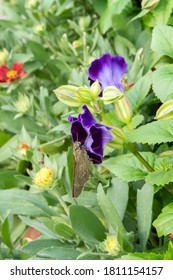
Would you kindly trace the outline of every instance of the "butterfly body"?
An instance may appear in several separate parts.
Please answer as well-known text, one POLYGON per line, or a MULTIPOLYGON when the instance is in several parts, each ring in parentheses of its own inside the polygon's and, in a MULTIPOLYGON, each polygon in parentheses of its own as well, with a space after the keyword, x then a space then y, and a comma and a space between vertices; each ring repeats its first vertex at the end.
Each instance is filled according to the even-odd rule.
POLYGON ((77 198, 80 194, 82 190, 84 185, 88 180, 91 174, 91 167, 89 159, 86 151, 84 147, 80 142, 76 141, 73 145, 73 149, 74 165, 74 174, 73 193, 73 197, 77 198))

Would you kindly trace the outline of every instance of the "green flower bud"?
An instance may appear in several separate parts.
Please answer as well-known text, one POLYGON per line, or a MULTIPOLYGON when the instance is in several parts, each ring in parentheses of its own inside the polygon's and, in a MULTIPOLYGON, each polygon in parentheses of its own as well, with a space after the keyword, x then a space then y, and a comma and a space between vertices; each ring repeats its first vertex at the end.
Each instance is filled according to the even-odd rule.
POLYGON ((69 85, 63 85, 65 86, 61 86, 54 90, 55 93, 58 99, 63 103, 70 106, 77 107, 82 105, 83 104, 79 97, 77 93, 78 93, 78 87, 69 85))
POLYGON ((84 102, 88 103, 89 102, 92 100, 92 96, 91 91, 89 88, 82 86, 81 85, 78 89, 77 94, 81 101, 84 102))
POLYGON ((167 101, 163 104, 162 104, 158 110, 157 110, 155 119, 160 120, 164 120, 173 119, 173 99, 168 101, 167 101))
POLYGON ((101 88, 99 83, 97 79, 91 86, 90 89, 93 97, 96 98, 97 98, 101 91, 101 88))
POLYGON ((131 104, 129 100, 126 95, 122 95, 124 96, 120 99, 117 99, 114 104, 115 105, 115 109, 118 117, 120 120, 126 124, 130 123, 131 120, 133 115, 132 110, 131 104))
POLYGON ((173 154, 173 150, 167 150, 169 151, 165 151, 159 154, 159 156, 160 156, 164 157, 169 156, 173 154))
POLYGON ((104 104, 108 104, 113 102, 118 99, 121 99, 124 94, 117 88, 113 86, 109 86, 105 88, 102 95, 102 99, 104 103, 104 104))
POLYGON ((4 51, 0 51, 0 66, 3 65, 5 65, 7 63, 8 59, 8 51, 5 49, 2 50, 4 51))
POLYGON ((75 48, 75 49, 80 47, 84 44, 79 40, 75 40, 75 42, 74 40, 72 44, 73 48, 75 48))
POLYGON ((141 4, 142 9, 146 9, 151 10, 155 8, 158 4, 160 1, 161 0, 143 0, 141 4))
POLYGON ((79 25, 82 31, 85 31, 88 27, 90 23, 91 19, 92 18, 88 15, 89 16, 81 17, 80 17, 79 21, 79 25))
POLYGON ((34 34, 35 33, 39 35, 42 35, 43 34, 45 30, 45 26, 42 24, 40 24, 36 26, 34 30, 34 34))
POLYGON ((24 114, 30 110, 31 104, 30 99, 25 94, 21 94, 18 99, 19 100, 16 100, 13 104, 17 112, 21 114, 24 114))

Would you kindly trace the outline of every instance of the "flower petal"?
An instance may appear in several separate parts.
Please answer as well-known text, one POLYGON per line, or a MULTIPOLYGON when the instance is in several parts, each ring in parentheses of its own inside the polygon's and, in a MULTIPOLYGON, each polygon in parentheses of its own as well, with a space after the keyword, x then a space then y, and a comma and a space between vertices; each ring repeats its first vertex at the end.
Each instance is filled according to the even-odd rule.
POLYGON ((127 65, 123 57, 119 56, 112 56, 108 53, 104 54, 101 58, 94 60, 88 70, 89 78, 91 80, 91 84, 94 81, 98 80, 101 86, 102 90, 103 90, 108 86, 114 86, 118 88, 119 90, 123 91, 122 78, 127 69, 127 65))

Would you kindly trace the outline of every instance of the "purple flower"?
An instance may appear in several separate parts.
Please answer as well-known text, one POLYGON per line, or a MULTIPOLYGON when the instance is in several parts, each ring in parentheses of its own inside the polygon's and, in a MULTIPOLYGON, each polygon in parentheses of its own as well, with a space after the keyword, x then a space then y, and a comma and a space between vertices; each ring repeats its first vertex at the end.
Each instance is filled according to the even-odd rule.
POLYGON ((71 130, 73 142, 77 141, 81 143, 85 148, 90 159, 94 164, 98 164, 102 163, 104 147, 106 143, 113 140, 113 137, 109 131, 112 129, 108 127, 98 123, 96 121, 89 110, 85 104, 82 108, 84 111, 83 113, 78 115, 78 119, 71 116, 68 117, 68 121, 72 123, 71 130))
POLYGON ((119 56, 112 56, 108 53, 106 53, 100 58, 93 61, 90 66, 88 70, 89 80, 91 81, 91 85, 94 81, 98 80, 101 86, 102 90, 109 86, 113 86, 117 87, 120 91, 124 92, 122 81, 122 77, 126 71, 128 66, 125 61, 123 57, 119 56))

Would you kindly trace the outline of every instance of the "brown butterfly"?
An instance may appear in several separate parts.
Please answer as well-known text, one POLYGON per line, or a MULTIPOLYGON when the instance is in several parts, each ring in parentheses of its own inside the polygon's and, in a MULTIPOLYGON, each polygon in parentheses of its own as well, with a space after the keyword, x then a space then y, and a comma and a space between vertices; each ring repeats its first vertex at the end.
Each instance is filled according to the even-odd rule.
POLYGON ((84 186, 84 185, 88 180, 91 174, 91 165, 86 151, 84 147, 80 142, 76 141, 73 145, 73 149, 74 165, 74 174, 73 193, 73 197, 77 198, 80 194, 84 186))

